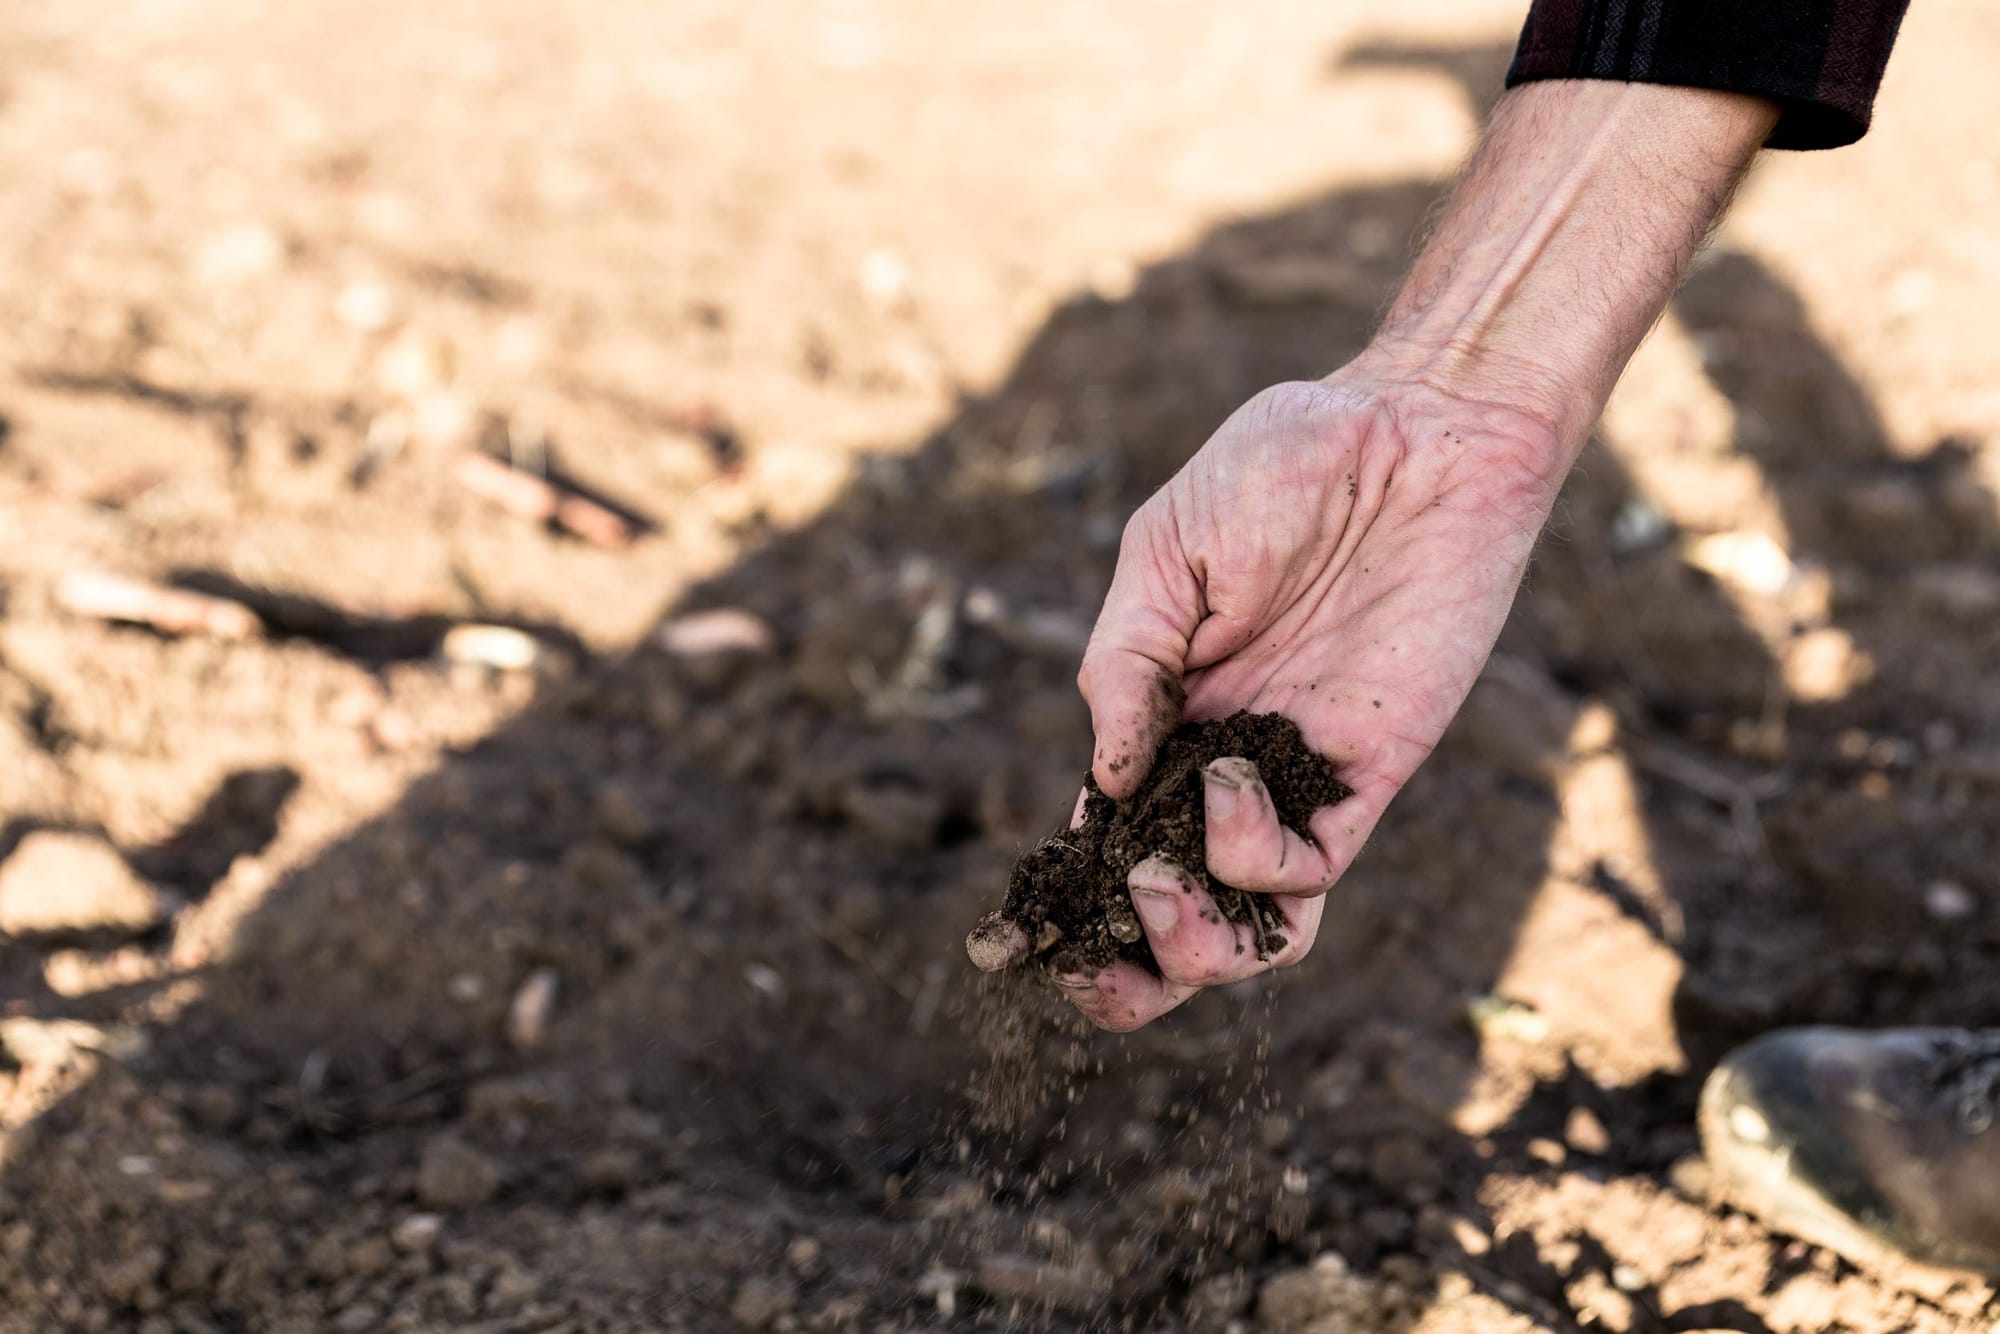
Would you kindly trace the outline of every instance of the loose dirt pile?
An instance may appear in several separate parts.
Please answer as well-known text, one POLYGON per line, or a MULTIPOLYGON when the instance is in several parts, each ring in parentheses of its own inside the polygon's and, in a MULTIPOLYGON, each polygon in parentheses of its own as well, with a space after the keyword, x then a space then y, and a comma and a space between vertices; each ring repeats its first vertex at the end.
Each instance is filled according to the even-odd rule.
MULTIPOLYGON (((1329 761, 1309 748, 1294 723, 1280 715, 1239 712, 1227 718, 1183 725, 1170 734, 1154 757, 1144 786, 1127 801, 1113 801, 1088 778, 1081 823, 1038 844, 1013 866, 1004 908, 982 920, 967 942, 976 963, 993 958, 994 939, 1016 929, 1028 939, 1029 955, 1059 973, 1093 973, 1120 959, 1158 972, 1152 950, 1132 909, 1126 881, 1134 865, 1153 855, 1190 869, 1204 867, 1205 831, 1203 769, 1217 758, 1248 758, 1263 778, 1281 822, 1303 834, 1314 811, 1352 795, 1329 761)), ((1269 897, 1227 886, 1204 870, 1200 872, 1217 909, 1230 922, 1250 927, 1261 959, 1285 947, 1283 916, 1269 897)))
POLYGON ((1322 375, 1361 347, 1512 52, 1520 0, 1128 7, 1111 23, 1086 6, 450 0, 424 25, 384 1, 8 6, 0 27, 0 507, 0 906, 63 906, 70 920, 0 932, 0 1331, 918 1334, 930 1330, 1436 1334, 1704 1330, 1957 1334, 2000 1316, 1984 1284, 1908 1292, 1707 1203, 1692 1121, 1702 1073, 1727 1046, 1786 1022, 2000 1024, 2000 409, 1989 366, 2000 302, 1996 161, 1936 126, 2000 120, 2000 9, 1914 5, 1873 133, 1853 150, 1770 160, 1613 401, 1482 685, 1332 894, 1304 964, 1207 994, 1133 1035, 1083 1034, 1030 968, 976 975, 958 956, 967 923, 1074 798, 1088 722, 1073 679, 1127 519, 1231 410, 1274 381, 1322 375), (987 991, 1003 994, 1015 1067, 985 1073, 987 991))

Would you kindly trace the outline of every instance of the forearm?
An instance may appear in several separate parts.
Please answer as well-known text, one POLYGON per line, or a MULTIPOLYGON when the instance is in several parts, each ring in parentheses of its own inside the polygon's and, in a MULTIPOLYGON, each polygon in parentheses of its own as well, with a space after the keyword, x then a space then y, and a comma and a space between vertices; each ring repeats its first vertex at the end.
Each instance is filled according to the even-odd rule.
POLYGON ((1501 101, 1434 235, 1424 249, 1375 339, 1354 367, 1370 377, 1420 381, 1449 394, 1523 412, 1549 429, 1563 466, 1579 451, 1624 366, 1671 296, 1777 116, 1775 105, 1757 98, 1698 89, 1589 81, 1557 81, 1518 88, 1501 101))

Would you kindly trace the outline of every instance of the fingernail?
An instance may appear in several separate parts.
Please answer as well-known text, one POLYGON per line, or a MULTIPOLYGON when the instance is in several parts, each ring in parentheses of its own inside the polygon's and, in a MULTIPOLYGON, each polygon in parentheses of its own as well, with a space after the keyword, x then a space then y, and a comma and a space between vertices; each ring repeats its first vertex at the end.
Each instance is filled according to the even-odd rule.
POLYGON ((1066 989, 1079 991, 1093 989, 1095 984, 1093 979, 1085 976, 1074 974, 1052 974, 1052 979, 1057 985, 1066 989))
POLYGON ((1156 891, 1134 888, 1130 893, 1135 910, 1142 921, 1150 931, 1158 933, 1170 932, 1176 927, 1178 920, 1178 906, 1170 897, 1156 891))
POLYGON ((1226 820, 1233 816, 1238 806, 1241 788, 1233 775, 1226 774, 1214 766, 1203 770, 1206 815, 1211 819, 1226 820))

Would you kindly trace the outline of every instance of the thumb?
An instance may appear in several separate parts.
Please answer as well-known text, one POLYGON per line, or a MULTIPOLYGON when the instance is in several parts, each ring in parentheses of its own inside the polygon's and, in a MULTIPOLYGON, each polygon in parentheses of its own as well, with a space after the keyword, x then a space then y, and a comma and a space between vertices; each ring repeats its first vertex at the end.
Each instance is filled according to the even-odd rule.
POLYGON ((1143 511, 1128 529, 1112 584, 1084 655, 1077 686, 1091 710, 1095 744, 1092 772, 1098 786, 1109 796, 1121 800, 1137 790, 1161 741, 1181 721, 1185 700, 1182 682, 1190 636, 1200 619, 1201 598, 1198 580, 1178 555, 1162 560, 1149 539, 1143 511))

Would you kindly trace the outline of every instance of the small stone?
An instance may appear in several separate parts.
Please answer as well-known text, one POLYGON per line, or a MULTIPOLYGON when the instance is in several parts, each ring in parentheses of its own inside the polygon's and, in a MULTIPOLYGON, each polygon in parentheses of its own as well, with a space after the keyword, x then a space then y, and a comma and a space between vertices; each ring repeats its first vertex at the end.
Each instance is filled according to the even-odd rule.
POLYGON ((171 913, 171 899, 137 876, 118 853, 100 838, 77 832, 41 830, 26 835, 0 868, 0 931, 11 935, 70 934, 101 931, 142 932, 160 925, 171 913))
POLYGON ((526 1270, 511 1263, 502 1267, 491 1283, 488 1294, 488 1303, 499 1307, 510 1307, 518 1305, 534 1297, 539 1292, 539 1282, 526 1270))
POLYGON ((1604 700, 1586 700, 1579 708, 1569 736, 1569 748, 1572 756, 1582 757, 1598 754, 1610 749, 1617 739, 1618 723, 1614 710, 1604 700))
POLYGON ((470 623, 455 626, 444 635, 439 652, 448 661, 484 667, 497 671, 523 671, 531 669, 541 660, 543 653, 541 642, 531 634, 509 626, 470 623))
POLYGON ((1107 929, 1114 939, 1124 943, 1134 943, 1143 936, 1143 929, 1128 899, 1116 898, 1106 904, 1106 917, 1107 929))
POLYGON ((753 961, 745 965, 743 972, 745 980, 753 989, 775 1002, 783 1002, 790 990, 783 976, 778 970, 767 964, 753 961))
POLYGON ((627 847, 643 844, 654 835, 655 823, 647 805, 629 785, 615 781, 606 784, 598 790, 595 800, 595 811, 599 825, 612 840, 627 847))
POLYGON ((330 1233, 319 1235, 308 1247, 304 1256, 304 1265, 307 1272, 321 1281, 332 1282, 345 1277, 347 1270, 347 1248, 340 1238, 330 1233))
POLYGON ((1446 1271, 1438 1276, 1436 1284, 1437 1303, 1441 1307, 1461 1302, 1476 1295, 1476 1285, 1468 1275, 1458 1271, 1446 1271))
POLYGON ((415 1254, 431 1249, 442 1232, 443 1219, 436 1213, 416 1213, 403 1218, 391 1230, 391 1241, 396 1248, 406 1254, 415 1254))
POLYGON ((796 1294, 791 1288, 766 1279, 750 1279, 739 1286, 730 1306, 730 1315, 737 1325, 747 1330, 766 1330, 780 1318, 790 1313, 794 1306, 796 1294))
POLYGON ((1498 995, 1480 995, 1468 999, 1465 1004, 1467 1020, 1480 1035, 1485 1038, 1534 1044, 1547 1040, 1550 1030, 1547 1018, 1530 1005, 1498 995))
POLYGON ((203 283, 222 285, 234 284, 265 276, 278 268, 287 253, 284 241, 272 228, 258 220, 247 219, 223 228, 205 239, 194 257, 194 272, 203 283))
POLYGON ((642 1175, 643 1165, 639 1154, 632 1149, 613 1147, 598 1150, 585 1157, 578 1169, 578 1179, 585 1188, 601 1192, 613 1192, 625 1190, 633 1186, 642 1175))
POLYGON ((1613 517, 1609 531, 1609 545, 1613 555, 1632 555, 1663 543, 1673 535, 1673 523, 1657 505, 1644 496, 1635 496, 1625 502, 1613 517))
POLYGON ((972 1275, 973 1285, 999 1301, 1040 1304, 1077 1314, 1097 1310, 1109 1299, 1111 1286, 1110 1275, 1094 1264, 1059 1265, 1018 1255, 994 1254, 981 1258, 972 1275))
POLYGON ((1873 674, 1874 664, 1868 655, 1857 648, 1851 635, 1838 628, 1824 627, 1801 634, 1787 646, 1783 661, 1783 673, 1787 688, 1794 699, 1807 703, 1825 703, 1843 698, 1873 674))
POLYGON ((334 1319, 333 1328, 343 1334, 364 1334, 379 1327, 382 1318, 381 1312, 368 1302, 357 1302, 341 1311, 334 1319))
POLYGON ((158 1246, 145 1246, 133 1250, 101 1267, 98 1272, 98 1279, 106 1295, 113 1300, 128 1306, 145 1307, 157 1304, 160 1295, 156 1284, 166 1263, 164 1252, 158 1246))
POLYGON ((145 1036, 137 1029, 127 1025, 98 1026, 74 1020, 15 1018, 0 1018, 0 1047, 13 1062, 24 1067, 57 1066, 76 1058, 79 1052, 96 1052, 122 1060, 139 1055, 146 1048, 145 1036))
POLYGON ((787 1248, 786 1257, 788 1266, 794 1270, 803 1274, 810 1273, 818 1266, 822 1251, 820 1243, 812 1237, 802 1236, 793 1240, 787 1248))
POLYGON ((739 608, 717 608, 689 613, 670 619, 660 627, 655 638, 662 648, 676 657, 691 658, 730 653, 758 655, 770 652, 775 647, 775 637, 768 623, 753 613, 739 608))
POLYGON ((1329 1251, 1314 1260, 1311 1265, 1272 1276, 1264 1282, 1258 1293, 1256 1316, 1261 1327, 1275 1334, 1366 1334, 1381 1327, 1381 1318, 1388 1294, 1384 1285, 1354 1274, 1340 1255, 1329 1251))
POLYGON ((1486 1230, 1472 1220, 1461 1215, 1453 1218, 1451 1224, 1451 1235, 1458 1246, 1468 1255, 1477 1256, 1486 1254, 1491 1249, 1492 1239, 1486 1230))
POLYGON ((417 1196, 423 1203, 435 1209, 463 1209, 483 1204, 497 1194, 502 1183, 502 1173, 487 1157, 455 1137, 445 1135, 432 1139, 423 1150, 417 1178, 417 1196))
POLYGON ((509 1007, 507 1034, 510 1042, 517 1050, 530 1051, 539 1049, 546 1041, 549 1023, 557 996, 558 976, 552 968, 535 969, 518 989, 509 1007))
POLYGON ((1553 1167, 1560 1166, 1566 1161, 1567 1152, 1563 1144, 1547 1138, 1537 1138, 1529 1141, 1526 1147, 1530 1157, 1546 1165, 1553 1167))
POLYGON ((1601 1119, 1589 1108, 1580 1105, 1572 1108, 1565 1125, 1564 1140, 1569 1147, 1580 1153, 1596 1156, 1605 1155, 1611 1149, 1611 1138, 1601 1119))
POLYGON ((1668 1172, 1668 1180, 1674 1189, 1687 1198, 1699 1202, 1704 1202, 1709 1199, 1713 1185, 1713 1171, 1706 1159, 1698 1154, 1689 1154, 1675 1161, 1668 1172))
POLYGON ((224 1084, 203 1084, 190 1091, 185 1101, 186 1110, 196 1124, 209 1131, 226 1131, 241 1121, 245 1111, 244 1098, 234 1089, 224 1084))
POLYGON ((1935 921, 1947 923, 1961 921, 1969 917, 1976 911, 1977 901, 1963 885, 1951 880, 1937 880, 1928 885, 1924 892, 1924 905, 1926 913, 1935 921))
POLYGON ((349 1274, 364 1277, 385 1271, 395 1263, 396 1253, 390 1241, 378 1236, 361 1239, 347 1248, 344 1258, 345 1269, 349 1274))
POLYGON ((1255 1291, 1250 1275, 1239 1269, 1209 1276, 1199 1281, 1189 1292, 1186 1304, 1187 1315, 1197 1328, 1210 1328, 1242 1314, 1248 1306, 1255 1291))
POLYGON ((859 270, 859 280, 862 291, 870 303, 879 310, 889 311, 901 308, 910 298, 911 281, 908 265, 900 253, 890 247, 875 247, 864 255, 859 270))
POLYGON ((376 332, 388 326, 396 316, 394 298, 387 288, 376 282, 355 282, 343 287, 335 299, 335 314, 341 323, 358 332, 376 332))
POLYGON ((1758 597, 1775 597, 1787 591, 1799 574, 1788 553, 1769 535, 1749 529, 1708 534, 1682 543, 1682 559, 1737 592, 1758 597))
POLYGON ((948 1318, 957 1313, 957 1294, 964 1284, 966 1276, 961 1272, 941 1266, 934 1266, 919 1279, 916 1290, 919 1297, 931 1297, 938 1315, 948 1318))
POLYGON ((1623 1334, 1633 1326, 1634 1306, 1633 1299, 1598 1272, 1584 1273, 1565 1287, 1565 1295, 1571 1308, 1584 1324, 1623 1334))
POLYGON ((899 778, 891 780, 859 781, 843 786, 840 795, 841 810, 857 831, 886 848, 916 852, 934 846, 947 811, 946 794, 931 786, 899 778))

